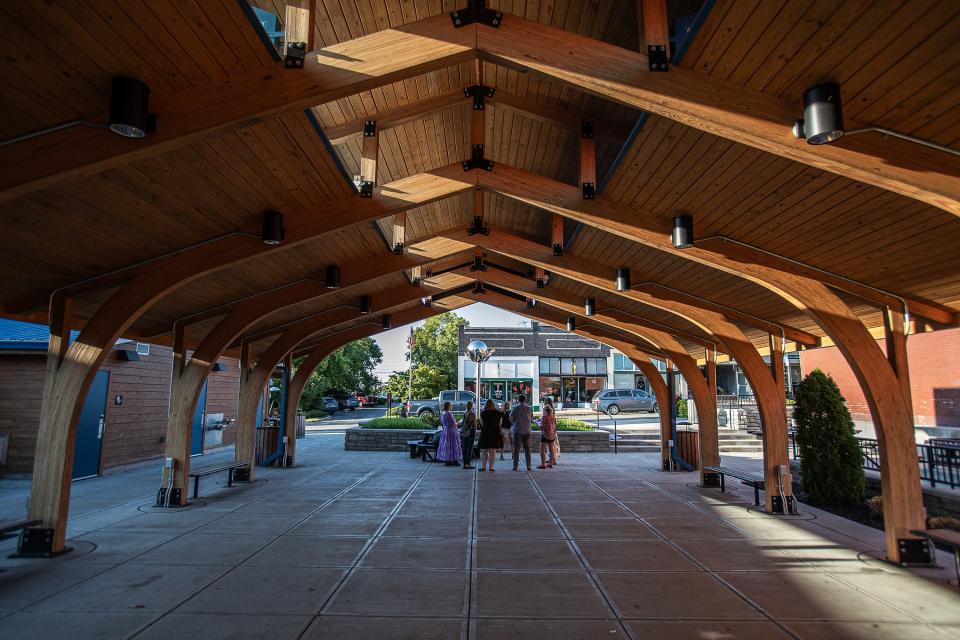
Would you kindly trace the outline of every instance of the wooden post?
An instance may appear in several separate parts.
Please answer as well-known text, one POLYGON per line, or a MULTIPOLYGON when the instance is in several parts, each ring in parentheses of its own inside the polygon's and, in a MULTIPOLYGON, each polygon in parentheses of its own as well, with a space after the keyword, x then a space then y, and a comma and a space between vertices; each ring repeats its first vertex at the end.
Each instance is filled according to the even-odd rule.
MULTIPOLYGON (((554 256, 559 256, 563 255, 564 249, 564 217, 554 213, 551 218, 551 242, 553 249, 554 256)), ((543 271, 543 269, 539 269, 539 271, 543 271)))
POLYGON ((547 280, 546 273, 543 268, 537 267, 535 270, 535 280, 537 288, 542 288, 546 286, 547 280))
MULTIPOLYGON (((765 473, 766 493, 775 513, 789 514, 794 511, 793 504, 791 474, 789 462, 789 437, 785 421, 783 428, 775 431, 767 429, 764 434, 764 457, 765 471, 775 471, 780 484, 770 484, 769 474, 765 473), (786 505, 782 505, 781 489, 787 501, 786 505)), ((784 371, 784 341, 781 337, 771 334, 769 338, 770 352, 770 369, 777 393, 776 402, 783 407, 784 421, 786 414, 786 389, 784 371)))
POLYGON ((579 155, 580 167, 580 182, 584 199, 593 200, 596 196, 596 149, 592 122, 584 122, 582 128, 580 140, 580 151, 579 155))
POLYGON ((720 466, 720 461, 716 396, 716 352, 709 348, 705 350, 705 379, 708 397, 711 401, 708 406, 702 406, 697 401, 697 407, 699 419, 700 473, 700 484, 704 487, 712 487, 719 486, 719 476, 714 473, 705 471, 704 466, 720 466))
POLYGON ((403 255, 405 243, 406 211, 394 214, 393 237, 392 249, 395 255, 403 255))
POLYGON ((666 0, 641 0, 642 8, 642 32, 641 52, 651 56, 651 47, 662 47, 668 62, 670 58, 669 35, 669 23, 666 0))
POLYGON ((654 363, 648 359, 635 361, 635 363, 647 378, 656 397, 659 410, 660 424, 662 469, 667 471, 670 467, 670 451, 668 442, 671 437, 671 402, 668 389, 662 374, 654 363))
MULTIPOLYGON (((379 131, 376 126, 376 121, 368 120, 364 130, 361 147, 361 160, 360 164, 361 180, 365 183, 369 183, 371 188, 377 184, 377 173, 378 153, 379 131)), ((372 197, 372 193, 366 195, 368 192, 361 187, 361 194, 367 197, 372 197)))

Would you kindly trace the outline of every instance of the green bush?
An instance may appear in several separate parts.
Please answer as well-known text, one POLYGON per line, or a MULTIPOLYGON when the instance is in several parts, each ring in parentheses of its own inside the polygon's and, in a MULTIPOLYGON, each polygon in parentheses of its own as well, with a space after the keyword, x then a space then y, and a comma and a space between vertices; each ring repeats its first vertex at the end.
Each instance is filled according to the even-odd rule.
POLYGON ((440 417, 432 412, 426 412, 419 418, 423 423, 429 427, 436 428, 440 426, 440 417))
POLYGON ((855 436, 854 426, 843 397, 833 379, 816 368, 800 383, 796 395, 796 402, 793 416, 797 427, 797 437, 801 458, 801 475, 804 492, 810 504, 826 506, 848 506, 860 503, 864 497, 865 483, 863 468, 863 455, 855 436))
POLYGON ((677 418, 688 418, 688 403, 686 399, 681 398, 677 400, 677 418))
POLYGON ((583 421, 569 418, 561 418, 557 420, 557 431, 591 431, 595 430, 595 427, 583 421))
POLYGON ((430 427, 418 418, 381 417, 370 420, 360 425, 361 428, 370 429, 408 429, 423 430, 430 427))
POLYGON ((305 417, 308 419, 316 419, 325 417, 329 414, 325 411, 313 409, 315 410, 310 410, 305 412, 305 417))

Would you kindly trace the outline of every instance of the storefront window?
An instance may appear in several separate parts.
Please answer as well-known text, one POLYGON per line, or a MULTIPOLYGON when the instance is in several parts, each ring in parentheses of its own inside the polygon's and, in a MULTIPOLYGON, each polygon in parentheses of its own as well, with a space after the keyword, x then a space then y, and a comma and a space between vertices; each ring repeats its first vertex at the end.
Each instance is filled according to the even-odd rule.
POLYGON ((583 401, 587 401, 592 398, 596 391, 604 389, 606 385, 606 377, 585 377, 585 385, 586 397, 583 401))
POLYGON ((561 358, 561 374, 565 375, 569 375, 573 373, 573 360, 570 358, 561 358))
POLYGON ((544 397, 550 397, 553 401, 555 405, 560 402, 561 394, 561 379, 557 376, 542 376, 539 378, 540 398, 542 405, 544 397))

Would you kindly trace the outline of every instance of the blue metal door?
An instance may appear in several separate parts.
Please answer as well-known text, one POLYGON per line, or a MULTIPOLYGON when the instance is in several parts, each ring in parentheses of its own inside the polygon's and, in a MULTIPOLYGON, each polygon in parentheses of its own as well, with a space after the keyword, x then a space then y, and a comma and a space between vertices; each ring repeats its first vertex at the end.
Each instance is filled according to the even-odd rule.
POLYGON ((205 419, 205 410, 207 387, 207 382, 205 381, 202 387, 195 410, 193 418, 191 441, 191 456, 200 455, 203 453, 204 421, 205 419))
POLYGON ((74 458, 72 473, 72 480, 81 479, 99 475, 104 421, 109 381, 109 371, 98 371, 90 387, 81 412, 76 431, 74 458))

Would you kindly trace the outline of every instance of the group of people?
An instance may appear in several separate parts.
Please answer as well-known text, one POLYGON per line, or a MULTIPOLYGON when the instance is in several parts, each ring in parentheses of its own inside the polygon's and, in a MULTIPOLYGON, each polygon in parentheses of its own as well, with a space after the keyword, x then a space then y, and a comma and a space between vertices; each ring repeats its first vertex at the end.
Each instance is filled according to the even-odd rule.
MULTIPOLYGON (((479 447, 481 455, 481 471, 493 472, 498 452, 500 460, 504 460, 503 453, 507 441, 511 444, 514 471, 519 470, 519 455, 522 447, 527 469, 531 468, 531 440, 533 420, 533 412, 524 395, 519 395, 516 403, 512 408, 509 402, 505 402, 502 409, 498 410, 493 400, 487 400, 479 416, 479 447)), ((463 419, 458 423, 453 415, 450 402, 445 402, 442 407, 440 422, 442 430, 437 455, 437 459, 448 465, 462 464, 464 469, 472 469, 473 444, 477 434, 478 425, 473 402, 468 401, 463 419)), ((556 419, 552 402, 547 402, 544 406, 540 423, 540 469, 551 468, 558 463, 559 453, 556 419)))

